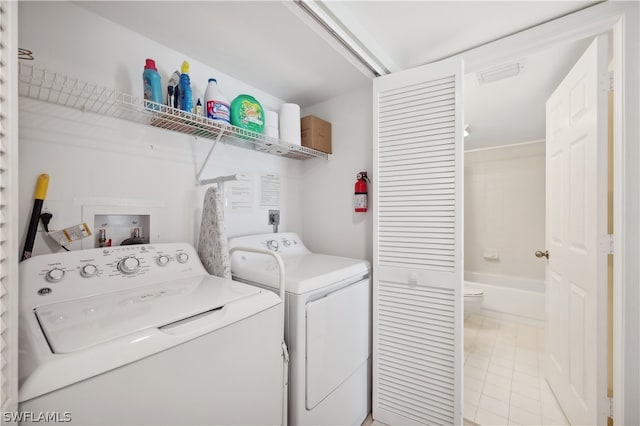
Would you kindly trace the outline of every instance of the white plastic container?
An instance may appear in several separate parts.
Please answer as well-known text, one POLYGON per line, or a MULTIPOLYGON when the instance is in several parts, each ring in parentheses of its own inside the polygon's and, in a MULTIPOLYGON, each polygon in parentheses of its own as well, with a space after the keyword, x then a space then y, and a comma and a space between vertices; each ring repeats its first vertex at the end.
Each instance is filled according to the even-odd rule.
POLYGON ((227 123, 230 123, 230 104, 227 98, 222 94, 217 85, 217 80, 214 78, 210 78, 204 95, 205 103, 205 116, 210 119, 227 123))
POLYGON ((298 104, 289 103, 285 103, 280 107, 279 122, 279 129, 280 139, 283 141, 293 145, 301 145, 301 133, 300 112, 300 108, 298 104))
POLYGON ((265 110, 265 127, 263 133, 267 136, 272 137, 278 139, 279 137, 279 119, 278 112, 270 110, 265 110))

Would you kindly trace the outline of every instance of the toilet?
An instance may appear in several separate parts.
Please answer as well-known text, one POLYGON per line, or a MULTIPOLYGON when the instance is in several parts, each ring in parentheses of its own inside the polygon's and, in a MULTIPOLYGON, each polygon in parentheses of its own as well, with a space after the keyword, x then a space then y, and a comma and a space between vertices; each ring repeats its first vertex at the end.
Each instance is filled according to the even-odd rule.
POLYGON ((466 285, 464 287, 464 319, 468 318, 470 315, 479 311, 482 305, 484 293, 479 289, 475 287, 466 285))

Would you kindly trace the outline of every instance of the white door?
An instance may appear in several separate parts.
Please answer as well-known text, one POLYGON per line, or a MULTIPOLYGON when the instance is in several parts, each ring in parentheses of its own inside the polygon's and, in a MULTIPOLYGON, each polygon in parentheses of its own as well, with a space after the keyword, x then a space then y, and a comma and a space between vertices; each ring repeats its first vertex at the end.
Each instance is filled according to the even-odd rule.
POLYGON ((0 0, 0 38, 2 46, 0 53, 0 141, 0 411, 4 414, 11 415, 9 420, 0 420, 0 424, 15 423, 11 421, 18 408, 18 264, 22 248, 18 242, 18 188, 18 64, 18 3, 12 1, 0 0))
POLYGON ((549 255, 546 271, 546 343, 545 366, 546 378, 571 424, 606 424, 606 267, 605 245, 607 229, 606 223, 607 123, 608 58, 606 35, 595 39, 549 99, 546 106, 547 127, 546 176, 547 203, 546 208, 546 242, 549 255))
POLYGON ((462 107, 463 64, 459 57, 374 79, 374 167, 373 190, 374 224, 374 250, 373 415, 374 419, 389 425, 405 424, 462 424, 462 394, 463 266, 462 259, 463 223, 462 186, 463 182, 462 107))

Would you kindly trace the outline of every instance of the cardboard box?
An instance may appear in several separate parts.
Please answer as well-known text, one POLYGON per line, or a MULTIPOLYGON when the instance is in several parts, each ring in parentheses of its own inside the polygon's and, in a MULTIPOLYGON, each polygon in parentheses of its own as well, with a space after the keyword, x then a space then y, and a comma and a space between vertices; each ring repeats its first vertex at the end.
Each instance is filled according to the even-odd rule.
POLYGON ((314 116, 307 116, 302 118, 301 119, 301 142, 303 146, 327 153, 332 153, 331 140, 331 123, 314 116))

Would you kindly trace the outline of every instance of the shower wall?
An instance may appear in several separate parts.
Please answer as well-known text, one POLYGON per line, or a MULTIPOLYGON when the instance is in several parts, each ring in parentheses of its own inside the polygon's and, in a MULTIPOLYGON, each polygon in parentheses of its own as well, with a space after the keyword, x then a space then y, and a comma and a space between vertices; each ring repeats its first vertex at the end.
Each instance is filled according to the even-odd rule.
POLYGON ((503 147, 465 152, 465 270, 469 272, 521 277, 544 280, 545 270, 545 261, 534 256, 535 250, 545 250, 545 142, 540 142, 512 145, 503 147))

